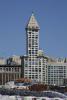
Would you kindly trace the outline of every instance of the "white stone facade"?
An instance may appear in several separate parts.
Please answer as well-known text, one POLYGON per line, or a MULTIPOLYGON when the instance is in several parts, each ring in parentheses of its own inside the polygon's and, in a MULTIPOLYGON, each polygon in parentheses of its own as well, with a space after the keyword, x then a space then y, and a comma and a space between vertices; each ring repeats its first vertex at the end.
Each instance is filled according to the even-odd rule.
POLYGON ((60 85, 58 86, 63 85, 64 85, 64 79, 67 79, 67 62, 64 62, 64 60, 60 60, 60 61, 55 59, 55 61, 48 61, 47 64, 47 74, 48 80, 48 84, 53 85, 51 84, 56 85, 60 85))

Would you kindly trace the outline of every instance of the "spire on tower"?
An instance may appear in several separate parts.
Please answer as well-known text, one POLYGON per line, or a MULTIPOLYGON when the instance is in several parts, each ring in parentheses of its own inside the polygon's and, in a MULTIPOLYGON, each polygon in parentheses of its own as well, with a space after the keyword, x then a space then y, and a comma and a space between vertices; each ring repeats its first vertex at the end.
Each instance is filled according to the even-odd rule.
POLYGON ((33 11, 32 14, 26 26, 26 28, 29 28, 40 29, 39 24, 38 26, 37 19, 36 21, 33 11))

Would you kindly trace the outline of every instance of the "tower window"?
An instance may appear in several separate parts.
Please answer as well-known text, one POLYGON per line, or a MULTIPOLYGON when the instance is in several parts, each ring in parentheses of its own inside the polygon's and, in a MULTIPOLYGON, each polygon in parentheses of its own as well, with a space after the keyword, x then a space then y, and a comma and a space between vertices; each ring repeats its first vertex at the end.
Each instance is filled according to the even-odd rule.
POLYGON ((31 50, 29 50, 29 54, 31 54, 31 50))
POLYGON ((28 33, 31 34, 31 32, 28 33))
POLYGON ((35 32, 38 32, 38 29, 35 29, 35 32))
POLYGON ((36 29, 32 29, 33 33, 35 30, 36 29))

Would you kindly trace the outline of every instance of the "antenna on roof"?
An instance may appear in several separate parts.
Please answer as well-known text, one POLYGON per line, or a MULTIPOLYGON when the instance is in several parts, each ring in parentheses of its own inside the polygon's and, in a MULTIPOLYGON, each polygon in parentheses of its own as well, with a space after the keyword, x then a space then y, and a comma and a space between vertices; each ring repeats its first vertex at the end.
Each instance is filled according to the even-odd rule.
POLYGON ((34 11, 32 11, 32 15, 34 15, 34 11))

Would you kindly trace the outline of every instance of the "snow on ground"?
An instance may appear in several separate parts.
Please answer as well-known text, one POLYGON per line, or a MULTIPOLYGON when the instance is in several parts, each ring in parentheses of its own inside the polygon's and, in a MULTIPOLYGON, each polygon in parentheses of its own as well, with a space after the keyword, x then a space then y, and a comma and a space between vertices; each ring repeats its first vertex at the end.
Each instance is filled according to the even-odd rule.
POLYGON ((0 100, 25 100, 23 98, 25 97, 19 96, 12 96, 4 95, 0 95, 0 100))
POLYGON ((31 96, 33 97, 29 96, 24 96, 26 97, 20 96, 12 96, 4 95, 0 95, 0 100, 35 100, 35 99, 32 98, 36 98, 36 100, 62 100, 67 100, 67 99, 65 99, 55 98, 51 99, 47 97, 37 97, 31 96))

